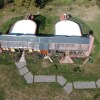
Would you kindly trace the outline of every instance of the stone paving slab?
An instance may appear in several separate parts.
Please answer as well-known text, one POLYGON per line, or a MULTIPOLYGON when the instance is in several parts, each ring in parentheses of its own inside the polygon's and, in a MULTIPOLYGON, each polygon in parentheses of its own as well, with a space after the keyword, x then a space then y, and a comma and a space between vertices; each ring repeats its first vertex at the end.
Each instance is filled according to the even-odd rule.
POLYGON ((50 75, 38 75, 34 76, 34 82, 56 82, 56 76, 52 75, 48 76, 50 75))
POLYGON ((23 52, 21 57, 19 61, 20 62, 25 62, 26 64, 25 53, 26 52, 23 52))
POLYGON ((24 75, 24 77, 27 83, 33 83, 33 76, 29 71, 28 73, 24 75))
POLYGON ((19 69, 20 69, 26 65, 26 62, 17 62, 19 63, 15 63, 16 67, 19 69))
POLYGON ((68 83, 62 88, 69 94, 72 92, 73 88, 73 87, 72 83, 68 83))
POLYGON ((21 62, 25 62, 26 64, 26 59, 24 57, 20 57, 22 58, 18 61, 21 62))
POLYGON ((73 85, 74 83, 74 88, 77 89, 89 89, 96 88, 96 85, 94 81, 90 81, 92 82, 74 82, 73 85))
POLYGON ((57 82, 62 86, 68 81, 62 76, 57 76, 57 82))
POLYGON ((96 84, 99 89, 100 87, 100 79, 98 80, 97 80, 96 84))
POLYGON ((24 75, 30 71, 26 68, 28 67, 24 67, 19 70, 20 75, 24 75))

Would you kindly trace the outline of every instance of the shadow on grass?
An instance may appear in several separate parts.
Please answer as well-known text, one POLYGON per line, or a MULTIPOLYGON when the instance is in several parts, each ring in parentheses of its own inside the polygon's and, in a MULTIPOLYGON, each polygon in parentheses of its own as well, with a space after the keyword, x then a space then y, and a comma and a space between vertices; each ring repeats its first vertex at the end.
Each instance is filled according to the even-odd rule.
POLYGON ((0 89, 0 100, 5 100, 5 93, 3 89, 1 87, 0 89))

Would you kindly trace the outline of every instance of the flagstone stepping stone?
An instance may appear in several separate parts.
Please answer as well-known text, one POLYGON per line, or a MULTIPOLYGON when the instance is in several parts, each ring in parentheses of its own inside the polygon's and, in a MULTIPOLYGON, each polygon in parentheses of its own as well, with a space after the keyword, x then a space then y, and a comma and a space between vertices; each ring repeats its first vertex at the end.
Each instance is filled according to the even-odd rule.
POLYGON ((25 53, 26 52, 23 52, 21 57, 19 61, 20 62, 25 62, 26 64, 25 53))
POLYGON ((36 75, 38 76, 34 76, 34 82, 56 82, 56 77, 54 75, 48 76, 50 75, 36 75))
POLYGON ((29 71, 28 73, 24 75, 24 77, 27 83, 33 83, 33 76, 29 71))
POLYGON ((26 62, 17 62, 19 63, 15 63, 16 67, 19 69, 20 69, 26 65, 26 62))
POLYGON ((98 79, 96 83, 95 81, 87 82, 89 81, 85 82, 73 82, 73 84, 71 83, 67 83, 67 80, 62 76, 57 76, 57 77, 54 75, 35 75, 33 79, 33 76, 29 71, 26 66, 27 64, 26 65, 26 60, 24 56, 24 51, 23 54, 18 63, 17 61, 15 64, 16 66, 19 70, 20 75, 23 75, 27 83, 40 82, 40 83, 43 82, 56 82, 60 84, 60 85, 64 87, 63 88, 69 95, 73 90, 73 88, 78 89, 89 89, 96 88, 96 85, 99 89, 100 87, 100 78, 99 81, 98 79))
POLYGON ((57 76, 57 82, 62 86, 68 81, 62 76, 57 76))
POLYGON ((72 92, 73 88, 73 87, 72 83, 68 83, 62 88, 69 94, 72 92))
POLYGON ((92 82, 74 82, 73 85, 74 83, 74 88, 77 89, 89 89, 96 88, 96 85, 94 81, 90 81, 92 82))
POLYGON ((28 67, 24 67, 19 70, 20 75, 24 75, 30 71, 26 68, 28 67))
POLYGON ((100 79, 98 80, 97 80, 96 84, 99 89, 100 87, 100 79))
POLYGON ((26 64, 26 61, 23 56, 20 61, 19 59, 19 62, 25 62, 26 64))

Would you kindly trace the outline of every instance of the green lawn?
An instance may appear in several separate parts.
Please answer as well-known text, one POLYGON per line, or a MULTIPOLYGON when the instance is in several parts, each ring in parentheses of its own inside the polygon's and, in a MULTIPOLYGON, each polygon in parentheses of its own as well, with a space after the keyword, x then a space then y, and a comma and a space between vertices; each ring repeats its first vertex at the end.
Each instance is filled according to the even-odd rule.
MULTIPOLYGON (((59 58, 53 57, 54 63, 51 63, 48 61, 41 59, 41 57, 39 58, 40 57, 36 55, 35 57, 31 55, 26 56, 28 65, 30 70, 31 70, 34 75, 36 74, 36 75, 40 74, 49 75, 51 74, 62 75, 68 80, 70 81, 85 80, 96 80, 100 77, 99 72, 100 72, 99 63, 98 61, 100 57, 99 51, 100 47, 99 39, 99 35, 100 27, 99 29, 100 20, 98 17, 96 20, 88 22, 86 22, 87 24, 87 26, 91 28, 94 32, 95 40, 95 48, 92 54, 93 54, 92 57, 94 62, 93 64, 89 63, 89 62, 85 65, 82 64, 82 60, 77 59, 73 60, 78 64, 74 65, 64 64, 59 64, 58 60, 57 59, 59 58), (45 68, 41 67, 43 66, 47 66, 45 65, 49 65, 45 68), (58 70, 57 70, 55 66, 59 67, 58 68, 58 70), (46 63, 48 64, 45 64, 46 63)), ((40 27, 40 33, 47 34, 54 33, 54 25, 59 19, 59 17, 55 16, 56 17, 48 16, 50 17, 43 16, 45 17, 38 16, 40 17, 36 17, 35 19, 41 21, 42 24, 40 24, 44 26, 40 27), (46 23, 42 21, 45 21, 46 19, 46 23), (43 33, 44 32, 46 33, 43 33)), ((1 29, 1 32, 6 32, 9 27, 15 22, 18 20, 23 18, 22 16, 20 17, 16 17, 11 19, 5 23, 3 25, 0 29, 1 29)), ((2 54, 1 57, 1 62, 2 64, 5 63, 9 62, 8 63, 9 65, 14 62, 13 57, 14 59, 13 55, 10 54, 12 53, 5 53, 7 54, 2 54), (9 56, 12 62, 9 61, 9 59, 7 60, 7 56, 9 56)), ((81 26, 86 29, 87 30, 88 28, 87 29, 85 28, 86 26, 84 21, 83 23, 80 19, 79 21, 81 22, 81 26)))
MULTIPOLYGON (((55 83, 43 83, 27 84, 23 77, 19 75, 18 69, 16 67, 14 63, 14 61, 18 61, 17 57, 18 55, 17 54, 5 53, 6 54, 2 53, 4 54, 0 54, 0 100, 100 100, 100 89, 86 90, 75 90, 70 94, 69 95, 65 92, 64 91, 60 85, 55 83)), ((33 75, 61 75, 65 77, 68 81, 68 82, 79 81, 95 81, 100 78, 100 51, 99 53, 100 47, 100 36, 99 34, 100 30, 99 26, 100 24, 100 16, 95 19, 91 21, 83 21, 94 31, 95 43, 95 48, 92 53, 93 63, 88 62, 88 63, 84 65, 82 64, 82 60, 76 59, 73 60, 77 63, 75 64, 59 64, 57 57, 52 57, 52 58, 54 61, 54 63, 52 63, 47 60, 42 59, 42 58, 43 57, 32 54, 27 54, 26 56, 28 67, 28 68, 33 75)), ((55 23, 59 20, 59 15, 56 15, 54 8, 52 12, 51 10, 49 15, 49 12, 41 10, 42 13, 40 14, 43 15, 46 19, 46 26, 43 22, 44 27, 41 26, 40 29, 40 33, 47 34, 52 33, 53 35, 54 31, 54 27, 55 23)), ((23 16, 19 17, 16 17, 9 20, 0 27, 0 32, 6 33, 10 27, 15 22, 18 20, 23 18, 23 16)), ((1 20, 3 16, 0 12, 0 18, 1 20)), ((58 4, 62 3, 65 0, 61 0, 58 4)), ((54 5, 55 5, 56 1, 53 1, 54 5)))
POLYGON ((0 100, 5 100, 5 93, 3 89, 1 87, 0 89, 0 100))
POLYGON ((21 19, 23 19, 23 16, 18 17, 12 18, 5 23, 0 27, 0 32, 4 33, 5 34, 11 27, 15 22, 21 19))

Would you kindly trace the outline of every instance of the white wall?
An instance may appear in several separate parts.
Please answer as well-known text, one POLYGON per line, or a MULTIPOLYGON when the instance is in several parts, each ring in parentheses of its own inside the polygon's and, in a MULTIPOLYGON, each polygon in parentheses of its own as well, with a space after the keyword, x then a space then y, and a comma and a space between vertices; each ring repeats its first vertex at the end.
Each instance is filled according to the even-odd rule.
POLYGON ((28 34, 35 34, 37 25, 36 24, 34 21, 28 20, 21 20, 17 22, 12 26, 12 27, 9 32, 10 33, 15 33, 28 34))
POLYGON ((55 28, 55 35, 60 35, 73 36, 82 36, 82 34, 80 28, 78 24, 72 21, 68 20, 64 21, 66 20, 62 21, 60 21, 56 23, 55 28))

